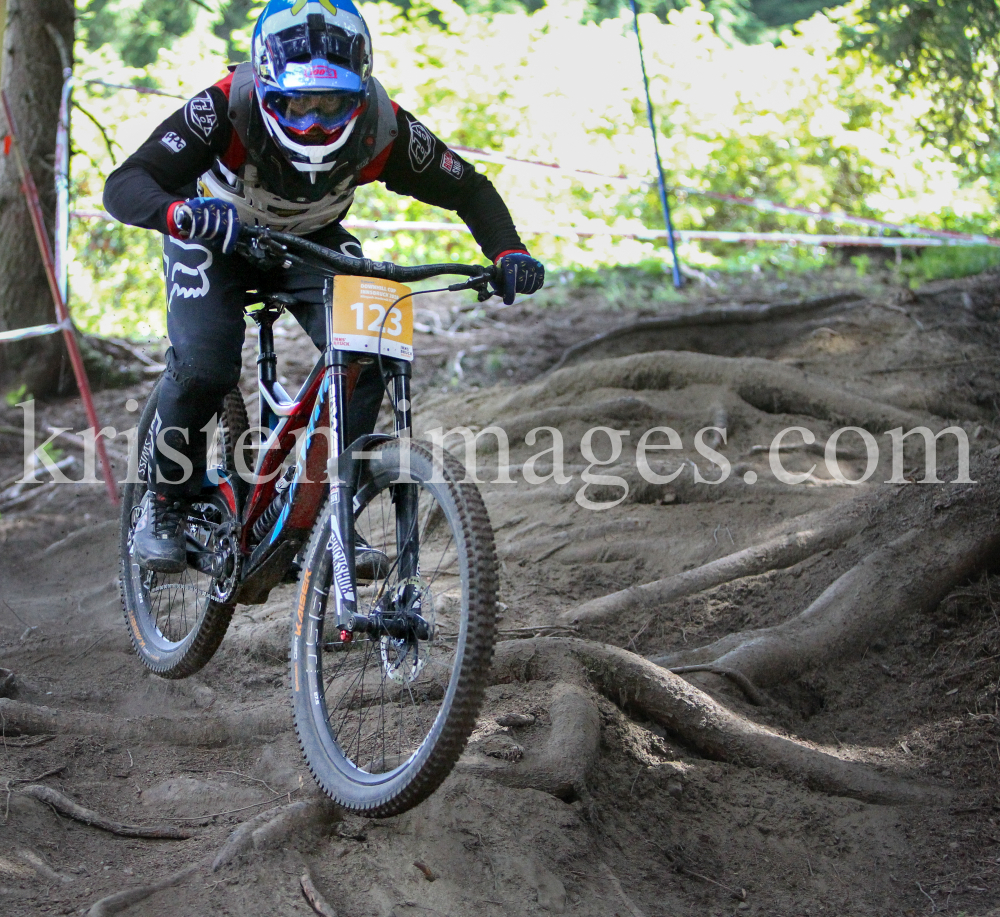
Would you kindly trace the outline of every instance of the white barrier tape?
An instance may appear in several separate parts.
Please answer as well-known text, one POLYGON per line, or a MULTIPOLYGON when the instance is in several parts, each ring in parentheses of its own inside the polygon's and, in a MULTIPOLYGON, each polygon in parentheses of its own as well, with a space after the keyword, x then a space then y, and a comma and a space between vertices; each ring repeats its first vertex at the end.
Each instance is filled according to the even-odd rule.
MULTIPOLYGON (((966 246, 980 243, 960 239, 908 238, 844 235, 826 235, 795 233, 767 233, 696 230, 675 230, 675 240, 680 241, 702 240, 734 243, 757 242, 804 244, 822 246, 927 247, 952 246, 966 246)), ((610 227, 520 227, 518 231, 528 235, 549 235, 566 238, 604 236, 650 240, 667 238, 667 230, 629 230, 610 227)), ((465 225, 442 222, 404 221, 376 221, 345 219, 342 225, 346 228, 381 232, 419 231, 472 233, 465 225)))
POLYGON ((67 318, 64 322, 30 327, 4 332, 0 332, 0 342, 14 342, 36 337, 48 335, 60 332, 67 328, 71 327, 71 322, 67 318))
MULTIPOLYGON (((710 199, 751 207, 761 211, 788 214, 823 220, 839 224, 846 224, 936 238, 961 240, 977 244, 1000 246, 1000 240, 986 235, 929 229, 912 224, 896 224, 891 222, 833 212, 793 206, 765 199, 744 197, 683 186, 671 186, 668 191, 706 197, 710 199)), ((647 178, 630 178, 624 175, 613 175, 586 170, 564 168, 557 164, 505 156, 500 153, 459 146, 450 147, 462 153, 465 157, 473 160, 524 168, 556 171, 579 178, 626 185, 650 184, 652 180, 647 178)))
POLYGON ((92 78, 85 78, 78 81, 83 83, 103 86, 109 88, 129 90, 133 91, 139 94, 150 95, 154 95, 183 100, 187 101, 188 97, 162 91, 157 89, 118 84, 92 78))
MULTIPOLYGON (((913 238, 847 235, 826 235, 799 233, 770 233, 697 230, 675 230, 675 240, 680 241, 715 241, 731 243, 753 242, 802 244, 820 246, 855 246, 864 247, 913 248, 975 245, 984 244, 977 239, 917 237, 913 238)), ((563 238, 606 236, 645 240, 666 239, 666 230, 633 230, 610 227, 522 227, 518 230, 527 235, 550 235, 563 238)), ((347 229, 369 230, 376 232, 456 232, 472 234, 464 224, 424 221, 374 221, 348 218, 341 224, 347 229)), ((114 220, 109 213, 99 210, 72 211, 74 218, 114 220)))
POLYGON ((483 150, 456 145, 449 145, 450 149, 459 152, 466 158, 472 160, 519 167, 542 169, 548 172, 557 171, 564 174, 587 180, 595 180, 614 184, 635 185, 648 184, 651 180, 644 177, 630 177, 623 175, 611 175, 588 170, 566 168, 556 164, 539 161, 518 159, 496 152, 483 150))

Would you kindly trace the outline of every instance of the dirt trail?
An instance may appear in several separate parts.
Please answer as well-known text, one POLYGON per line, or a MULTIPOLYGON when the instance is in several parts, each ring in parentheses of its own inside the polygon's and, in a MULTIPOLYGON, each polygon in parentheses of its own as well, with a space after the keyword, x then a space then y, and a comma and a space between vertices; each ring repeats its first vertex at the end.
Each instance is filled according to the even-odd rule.
MULTIPOLYGON (((929 285, 917 295, 894 288, 888 275, 870 281, 831 274, 810 283, 762 277, 732 289, 691 289, 677 302, 633 301, 614 308, 597 292, 554 291, 546 304, 479 309, 436 298, 419 306, 417 429, 502 426, 511 441, 508 457, 484 438, 479 467, 502 561, 502 643, 481 721, 460 766, 431 799, 410 813, 381 822, 345 816, 322 806, 296 746, 287 698, 285 628, 296 587, 279 587, 264 606, 241 607, 217 658, 193 678, 171 683, 146 673, 130 649, 117 594, 117 521, 99 486, 60 486, 30 494, 6 483, 21 468, 20 409, 0 407, 0 914, 313 915, 302 878, 342 916, 571 914, 601 916, 1000 914, 1000 710, 1000 584, 989 572, 992 547, 928 609, 915 599, 854 646, 787 677, 743 679, 705 671, 632 677, 610 649, 598 660, 586 648, 603 643, 653 659, 684 659, 727 635, 781 624, 810 608, 840 576, 910 532, 932 536, 968 512, 986 532, 997 512, 989 494, 955 485, 884 485, 894 472, 886 429, 894 424, 962 427, 971 442, 974 477, 995 464, 1000 437, 996 276, 929 285), (834 431, 846 425, 869 430, 880 446, 871 481, 855 488, 832 477, 821 452, 834 431), (663 691, 718 711, 703 727, 743 729, 736 752, 691 737, 674 709, 658 710, 643 693, 658 677, 663 691), (120 824, 179 828, 185 839, 126 838, 68 818, 25 789, 42 784, 120 824), (629 432, 614 463, 590 471, 622 479, 584 484, 583 436, 596 425, 629 432), (525 482, 525 464, 552 444, 547 433, 526 446, 525 435, 542 426, 561 430, 567 481, 525 482), (783 467, 806 478, 794 485, 775 479, 766 449, 778 431, 794 425, 811 429, 819 446, 782 452, 783 467), (809 762, 832 762, 849 776, 839 790, 766 757, 780 740, 809 762), (636 445, 654 425, 676 429, 682 448, 650 453, 650 471, 675 480, 650 484, 636 469, 636 445), (721 469, 694 446, 697 431, 725 426, 728 440, 705 440, 732 465, 727 481, 711 486, 721 469), (851 788, 856 773, 910 793, 910 804, 880 802, 851 788), (718 323, 705 314, 777 304, 762 320, 718 323), (788 540, 824 519, 855 519, 824 540, 788 540), (682 579, 679 575, 771 540, 786 553, 753 552, 682 579), (615 335, 572 352, 557 373, 548 373, 568 348, 611 330, 615 335), (595 600, 651 582, 659 585, 601 604, 595 600), (516 484, 490 483, 506 470, 516 484)), ((101 422, 123 430, 136 422, 126 400, 143 400, 151 375, 128 388, 98 393, 101 422)), ((311 347, 294 327, 282 325, 278 349, 290 388, 312 362, 311 347)), ((38 405, 37 429, 86 425, 75 401, 38 405)), ((844 433, 836 449, 843 474, 856 480, 867 466, 860 432, 844 433)), ((924 453, 908 445, 902 471, 906 480, 923 477, 924 453)), ((938 449, 941 479, 956 478, 953 436, 938 449)), ((883 575, 887 608, 905 555, 883 575)), ((551 453, 531 466, 543 478, 551 471, 551 453)), ((608 436, 597 434, 593 450, 606 459, 608 436)))

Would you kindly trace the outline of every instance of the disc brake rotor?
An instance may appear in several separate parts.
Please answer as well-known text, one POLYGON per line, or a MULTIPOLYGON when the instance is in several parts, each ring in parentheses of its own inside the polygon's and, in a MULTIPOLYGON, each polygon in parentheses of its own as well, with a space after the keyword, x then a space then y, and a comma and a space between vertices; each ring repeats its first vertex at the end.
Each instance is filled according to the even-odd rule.
MULTIPOLYGON (((428 658, 429 642, 419 640, 414 637, 398 638, 383 636, 380 640, 380 654, 384 672, 389 679, 402 683, 412 683, 418 678, 428 658)), ((408 587, 416 587, 418 595, 408 603, 410 608, 420 614, 429 625, 433 635, 434 609, 433 597, 427 583, 415 576, 400 583, 395 590, 396 601, 401 603, 404 590, 408 587)))

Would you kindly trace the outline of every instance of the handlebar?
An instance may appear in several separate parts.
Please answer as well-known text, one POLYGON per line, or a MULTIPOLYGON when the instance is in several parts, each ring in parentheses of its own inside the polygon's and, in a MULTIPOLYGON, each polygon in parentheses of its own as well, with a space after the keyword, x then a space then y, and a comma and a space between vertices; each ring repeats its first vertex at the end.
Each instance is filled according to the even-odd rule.
POLYGON ((370 277, 400 282, 415 281, 448 274, 469 277, 469 281, 449 286, 448 290, 478 289, 482 300, 489 297, 488 284, 497 281, 496 266, 472 265, 457 263, 432 264, 407 267, 388 262, 354 257, 338 252, 297 236, 272 230, 266 227, 242 225, 235 250, 251 261, 261 266, 300 266, 344 274, 370 277))

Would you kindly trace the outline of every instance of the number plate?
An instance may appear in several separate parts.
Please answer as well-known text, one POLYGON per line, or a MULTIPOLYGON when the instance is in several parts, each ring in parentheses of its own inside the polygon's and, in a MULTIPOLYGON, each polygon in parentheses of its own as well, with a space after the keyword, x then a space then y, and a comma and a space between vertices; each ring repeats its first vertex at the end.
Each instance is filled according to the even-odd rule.
POLYGON ((408 298, 394 305, 395 301, 411 292, 409 287, 386 280, 352 276, 340 275, 334 277, 333 310, 332 322, 334 347, 341 350, 379 353, 379 337, 381 329, 381 355, 409 361, 413 361, 413 318, 412 299, 408 298))

